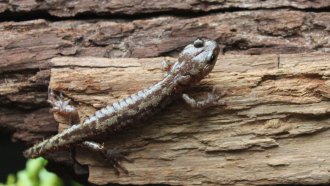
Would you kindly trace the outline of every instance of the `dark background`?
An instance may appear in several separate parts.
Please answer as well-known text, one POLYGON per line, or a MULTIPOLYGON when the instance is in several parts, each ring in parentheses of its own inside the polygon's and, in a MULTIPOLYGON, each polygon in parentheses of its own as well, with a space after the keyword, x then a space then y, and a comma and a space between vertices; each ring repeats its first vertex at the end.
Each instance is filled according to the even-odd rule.
POLYGON ((25 161, 26 161, 22 154, 24 148, 23 144, 21 144, 17 142, 15 143, 11 142, 10 137, 10 133, 2 129, 0 132, 0 146, 1 150, 0 157, 0 182, 4 183, 7 179, 7 175, 11 173, 16 174, 16 172, 20 170, 25 168, 25 161))

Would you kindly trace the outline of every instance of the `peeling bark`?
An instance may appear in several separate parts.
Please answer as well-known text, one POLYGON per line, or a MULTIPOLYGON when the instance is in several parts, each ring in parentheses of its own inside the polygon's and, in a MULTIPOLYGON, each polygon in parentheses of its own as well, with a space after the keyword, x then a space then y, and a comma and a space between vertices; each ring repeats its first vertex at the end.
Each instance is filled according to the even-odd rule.
POLYGON ((212 10, 243 9, 258 9, 262 8, 264 9, 285 8, 308 9, 324 9, 330 7, 330 2, 326 0, 303 1, 295 0, 279 0, 275 1, 267 0, 255 0, 243 1, 243 2, 235 0, 186 0, 188 1, 172 0, 161 1, 153 0, 142 0, 138 1, 134 0, 113 0, 109 1, 99 0, 68 0, 46 1, 31 0, 27 1, 13 0, 10 1, 6 0, 0 3, 0 14, 6 11, 15 13, 36 12, 44 11, 54 16, 61 17, 70 17, 85 14, 106 15, 128 15, 154 13, 165 13, 172 12, 182 14, 182 11, 187 12, 207 12, 212 10))
POLYGON ((62 21, 53 23, 43 20, 38 20, 22 22, 8 22, 0 23, 0 29, 3 34, 0 38, 1 72, 21 70, 48 68, 47 60, 57 56, 85 56, 108 57, 156 57, 162 55, 176 55, 178 50, 197 37, 205 37, 216 39, 220 45, 224 45, 227 53, 261 54, 270 53, 291 53, 316 51, 329 52, 329 34, 330 26, 328 21, 330 17, 330 13, 307 13, 296 11, 253 11, 251 12, 244 12, 217 14, 190 19, 171 17, 163 17, 129 22, 113 21, 104 21, 98 20, 89 22, 81 21, 62 21))
MULTIPOLYGON (((191 111, 178 101, 148 122, 132 127, 109 139, 106 145, 126 148, 145 147, 142 151, 130 154, 137 161, 133 164, 124 164, 130 171, 130 175, 116 177, 103 161, 94 161, 94 155, 78 156, 78 160, 89 165, 90 181, 94 183, 150 184, 154 183, 169 184, 249 185, 274 184, 329 184, 328 172, 329 168, 328 152, 329 98, 329 78, 330 14, 327 9, 330 5, 327 0, 307 1, 286 0, 272 1, 267 0, 233 1, 194 0, 182 1, 116 1, 72 1, 2 0, 0 6, 0 127, 13 132, 12 139, 33 144, 56 133, 68 126, 58 124, 48 111, 49 106, 46 101, 49 82, 51 88, 63 92, 75 101, 83 117, 94 112, 96 109, 152 84, 163 77, 159 69, 160 56, 170 56, 176 58, 181 49, 197 37, 205 37, 217 40, 224 48, 225 55, 209 78, 204 80, 202 85, 190 91, 197 96, 202 96, 214 86, 220 90, 227 90, 227 106, 205 111, 191 111), (318 54, 295 54, 304 52, 320 52, 318 54), (61 56, 79 58, 56 58, 61 56), (262 54, 252 56, 241 54, 262 54), (50 61, 55 65, 52 69, 50 61)), ((67 152, 57 157, 51 157, 57 162, 71 161, 67 152)))
MULTIPOLYGON (((326 184, 330 178, 328 172, 330 168, 328 135, 330 124, 329 116, 330 110, 330 66, 329 55, 317 54, 301 54, 299 55, 263 55, 259 56, 227 55, 220 57, 214 70, 199 86, 194 87, 191 91, 197 97, 202 97, 215 86, 218 91, 227 90, 227 95, 223 98, 227 105, 201 111, 188 109, 181 101, 175 102, 168 108, 145 123, 132 126, 117 134, 110 134, 104 145, 108 147, 130 148, 143 147, 142 151, 134 152, 128 157, 135 159, 134 163, 123 163, 130 171, 129 175, 116 176, 111 168, 107 167, 107 163, 80 148, 77 155, 78 162, 89 165, 89 181, 96 184, 118 183, 123 184, 162 184, 185 185, 203 184, 214 185, 307 184, 326 184)), ((54 67, 51 73, 50 87, 54 90, 62 92, 75 102, 83 119, 97 109, 102 107, 159 81, 162 77, 159 62, 163 58, 139 59, 69 58, 56 58, 52 60, 54 67)))

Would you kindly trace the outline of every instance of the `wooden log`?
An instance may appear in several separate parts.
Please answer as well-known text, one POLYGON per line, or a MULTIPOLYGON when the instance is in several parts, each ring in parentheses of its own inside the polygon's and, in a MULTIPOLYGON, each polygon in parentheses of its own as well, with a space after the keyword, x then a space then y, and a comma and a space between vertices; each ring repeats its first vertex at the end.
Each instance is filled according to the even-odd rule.
POLYGON ((27 1, 14 0, 6 1, 0 3, 0 13, 23 13, 33 14, 34 13, 47 13, 53 16, 60 17, 70 17, 82 15, 109 15, 113 16, 128 15, 136 15, 155 13, 176 14, 183 15, 189 13, 193 13, 214 11, 237 10, 262 9, 288 8, 297 9, 324 9, 329 7, 330 5, 329 1, 325 0, 310 1, 288 0, 279 0, 275 3, 271 1, 266 2, 263 0, 235 1, 223 1, 205 0, 201 1, 197 0, 182 1, 178 0, 166 0, 162 1, 152 0, 139 0, 138 2, 135 0, 114 0, 110 1, 98 0, 68 0, 46 1, 31 0, 27 1))
MULTIPOLYGON (((230 55, 220 56, 213 72, 197 86, 189 92, 196 97, 202 97, 215 86, 218 91, 226 90, 227 94, 223 99, 228 105, 205 110, 191 110, 179 100, 145 123, 132 126, 117 134, 111 134, 105 142, 106 147, 130 148, 143 147, 141 151, 130 153, 129 158, 135 159, 134 163, 123 162, 124 166, 130 171, 129 175, 116 176, 112 168, 92 153, 79 149, 76 158, 80 163, 89 165, 89 181, 95 184, 103 184, 112 183, 129 184, 210 185, 257 185, 290 184, 329 184, 330 159, 328 155, 330 147, 328 140, 330 123, 329 115, 330 111, 330 66, 329 55, 321 54, 304 54, 256 56, 240 55, 230 55)), ((89 115, 97 109, 127 96, 160 80, 162 76, 159 62, 164 58, 136 59, 129 58, 117 59, 93 58, 65 58, 53 58, 52 65, 50 87, 54 90, 63 92, 78 107, 82 117, 89 115)))
MULTIPOLYGON (((176 56, 181 49, 197 37, 206 37, 214 39, 220 44, 225 46, 225 53, 230 54, 263 54, 309 52, 316 51, 329 52, 329 24, 330 14, 326 12, 317 13, 287 10, 265 10, 242 11, 222 13, 223 12, 197 17, 184 17, 160 16, 156 18, 136 19, 132 21, 128 20, 104 20, 98 19, 91 21, 84 20, 50 21, 40 19, 28 21, 12 22, 0 22, 0 106, 5 112, 14 113, 9 115, 0 114, 0 126, 8 128, 14 132, 14 139, 34 143, 53 132, 39 134, 35 133, 36 137, 29 137, 25 135, 26 131, 16 127, 24 124, 29 129, 29 124, 24 119, 30 114, 40 114, 39 109, 47 108, 47 89, 49 81, 49 59, 61 56, 87 56, 117 58, 122 57, 143 57, 176 56), (23 120, 17 120, 16 115, 24 114, 23 120), (14 121, 7 124, 7 120, 14 121), (26 139, 34 139, 32 142, 26 139)), ((45 111, 44 115, 38 117, 43 118, 50 117, 45 111)))
POLYGON ((166 16, 150 19, 140 19, 132 21, 100 20, 90 21, 64 21, 52 22, 44 20, 38 20, 19 22, 0 22, 0 29, 2 33, 0 40, 0 72, 47 68, 47 60, 60 56, 89 56, 114 58, 123 57, 141 57, 176 56, 180 49, 198 37, 205 37, 217 40, 219 44, 224 45, 226 53, 237 54, 295 53, 316 51, 329 52, 329 21, 330 13, 313 13, 294 11, 282 10, 278 11, 247 11, 215 14, 194 18, 185 18, 166 16))
MULTIPOLYGON (((73 56, 77 57, 88 56, 112 58, 130 57, 132 58, 168 56, 176 57, 183 47, 197 37, 206 37, 214 39, 224 47, 226 54, 278 54, 282 53, 317 52, 329 53, 329 21, 330 14, 326 11, 329 6, 328 0, 309 1, 281 0, 276 2, 259 0, 245 1, 176 1, 139 1, 141 6, 131 6, 135 1, 49 1, 28 0, 30 1, 5 0, 0 3, 0 127, 13 131, 13 139, 33 144, 57 132, 57 123, 48 112, 49 106, 46 102, 50 73, 49 59, 61 56, 73 56), (60 17, 72 17, 68 19, 60 17)), ((299 122, 294 125, 290 123, 318 116, 308 114, 311 111, 304 111, 300 104, 307 104, 310 98, 312 108, 323 107, 314 102, 318 94, 322 104, 328 92, 325 85, 303 89, 302 82, 307 85, 314 84, 328 75, 312 74, 302 72, 299 83, 294 82, 298 76, 294 75, 291 84, 294 89, 273 90, 269 97, 254 94, 261 98, 261 102, 247 92, 250 87, 235 87, 233 82, 222 77, 217 80, 205 81, 203 86, 192 91, 196 96, 208 92, 214 81, 217 87, 242 92, 235 98, 230 93, 225 99, 231 102, 231 107, 213 111, 204 117, 224 111, 224 116, 231 118, 230 113, 236 113, 238 117, 254 117, 254 112, 264 111, 265 120, 282 108, 288 116, 278 119, 280 126, 277 133, 271 129, 258 135, 257 130, 251 132, 252 140, 255 134, 258 138, 265 136, 265 144, 277 150, 276 144, 287 143, 284 139, 290 139, 305 131, 307 136, 323 131, 327 132, 323 125, 317 129, 306 126, 299 128, 299 122), (287 99, 298 104, 278 107, 276 100, 287 99), (275 106, 267 113, 263 104, 274 98, 275 106), (244 100, 248 103, 255 102, 259 107, 253 105, 249 108, 238 101, 245 98, 243 94, 252 100, 244 100), (290 122, 289 130, 281 125, 285 125, 290 122), (306 91, 314 96, 309 97, 304 94, 306 91), (228 84, 224 88, 220 83, 228 84), (299 111, 306 114, 295 114, 299 111), (301 87, 295 87, 296 83, 301 87), (309 90, 315 90, 312 94, 309 90), (302 92, 296 90, 301 88, 302 92)), ((142 86, 150 85, 162 76, 159 71, 158 60, 152 58, 148 65, 155 66, 155 70, 146 70, 144 75, 156 73, 150 78, 140 78, 146 82, 128 89, 121 85, 102 85, 106 92, 112 93, 112 86, 119 88, 121 92, 113 93, 113 99, 105 100, 109 93, 100 93, 102 87, 83 87, 80 93, 65 90, 69 94, 76 94, 78 106, 87 115, 104 104, 134 92, 142 86), (95 101, 84 97, 87 93, 91 95, 100 94, 95 101)), ((209 158, 220 149, 255 149, 262 148, 252 142, 234 148, 230 145, 219 145, 227 143, 196 139, 197 143, 207 144, 197 152, 209 158)), ((288 82, 291 76, 267 74, 262 76, 260 84, 283 81, 288 82)), ((169 107, 162 115, 156 116, 155 120, 166 120, 165 115, 175 118, 171 112, 176 109, 181 117, 191 113, 181 113, 185 108, 181 102, 177 102, 183 108, 169 107)), ((221 66, 238 73, 249 71, 257 67, 246 65, 232 63, 229 67, 221 66)), ((286 181, 286 183, 326 183, 313 176, 311 180, 303 176, 301 180, 286 181)), ((91 171, 90 180, 95 183, 111 182, 101 174, 97 182, 97 171, 91 171)), ((159 180, 151 179, 149 183, 170 183, 171 173, 159 180)), ((128 83, 137 83, 133 80, 126 80, 127 74, 117 78, 115 82, 124 80, 128 83)), ((115 178, 113 182, 131 183, 123 178, 115 178)), ((248 80, 244 78, 236 80, 251 82, 257 81, 249 76, 248 80)), ((318 61, 321 55, 312 55, 312 61, 318 61)), ((321 124, 328 114, 320 114, 321 124)), ((267 183, 275 183, 281 178, 271 179, 267 183)), ((132 141, 142 139, 133 135, 132 141)), ((80 85, 93 84, 97 83, 92 81, 80 85)), ((296 62, 290 62, 291 58, 287 64, 296 65, 296 62)), ((145 129, 148 124, 137 126, 145 129)), ((131 60, 124 59, 124 63, 128 64, 131 60)), ((191 134, 186 140, 194 139, 190 136, 196 137, 191 134)), ((91 164, 91 168, 97 169, 95 164, 91 164)), ((307 65, 298 69, 311 68, 307 65)), ((137 77, 141 75, 128 71, 137 77)), ((259 181, 254 183, 263 183, 259 175, 259 181)), ((288 177, 278 182, 284 183, 288 177)), ((116 141, 114 145, 123 146, 116 141)), ((192 112, 199 117, 198 111, 192 112)), ((199 118, 193 123, 200 123, 199 118)), ((191 184, 187 182, 179 182, 183 184, 191 184)), ((242 135, 245 140, 250 138, 242 135)), ((314 126, 314 120, 309 124, 314 126)), ((118 138, 127 132, 113 138, 118 138)), ((143 144, 149 139, 143 139, 143 144)), ((264 126, 263 120, 259 125, 264 126)), ((155 125, 153 119, 150 124, 155 125)), ((135 177, 131 182, 137 181, 135 177)), ((258 121, 263 117, 258 116, 258 121)), ((123 141, 128 140, 123 136, 123 141)), ((181 140, 171 139, 176 142, 181 140)), ((280 165, 277 169, 283 169, 280 165)), ((178 153, 182 152, 179 148, 178 153)))

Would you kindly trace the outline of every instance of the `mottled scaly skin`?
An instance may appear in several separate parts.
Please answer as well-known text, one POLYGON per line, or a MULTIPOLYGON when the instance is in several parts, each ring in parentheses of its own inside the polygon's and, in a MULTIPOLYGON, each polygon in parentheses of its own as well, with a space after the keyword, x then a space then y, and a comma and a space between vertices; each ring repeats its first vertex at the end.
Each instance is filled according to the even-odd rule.
POLYGON ((214 67, 219 52, 219 48, 215 41, 204 39, 197 39, 195 42, 186 46, 180 55, 178 60, 170 69, 164 79, 156 84, 134 94, 113 104, 99 110, 87 119, 81 124, 74 125, 60 133, 30 148, 24 152, 25 157, 32 158, 47 154, 56 150, 66 148, 94 138, 100 135, 113 132, 129 124, 135 123, 142 119, 151 115, 168 104, 174 99, 181 96, 184 90, 190 85, 198 82, 206 76, 214 67))

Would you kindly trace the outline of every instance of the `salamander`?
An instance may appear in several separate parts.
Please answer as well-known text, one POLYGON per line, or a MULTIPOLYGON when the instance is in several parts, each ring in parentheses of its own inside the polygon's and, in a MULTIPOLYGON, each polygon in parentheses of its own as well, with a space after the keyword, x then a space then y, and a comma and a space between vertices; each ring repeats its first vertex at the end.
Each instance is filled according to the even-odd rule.
MULTIPOLYGON (((79 145, 92 150, 98 152, 113 165, 115 169, 121 169, 127 171, 118 163, 119 159, 126 159, 118 155, 120 152, 113 151, 106 149, 100 144, 90 141, 97 136, 112 133, 130 124, 136 123, 145 118, 149 117, 169 104, 175 99, 182 98, 189 105, 194 108, 204 108, 217 104, 219 97, 213 92, 208 94, 208 99, 201 101, 197 101, 183 92, 190 86, 197 83, 210 73, 215 65, 220 51, 219 47, 215 41, 203 38, 195 40, 194 42, 186 46, 180 54, 177 61, 168 68, 166 76, 159 82, 147 88, 103 108, 97 111, 82 122, 71 126, 60 133, 35 145, 24 152, 24 156, 28 158, 34 158, 40 156, 46 155, 55 151, 79 145)), ((65 100, 61 97, 51 100, 53 107, 52 111, 68 115, 75 112, 75 108, 69 105, 69 101, 65 100)))

